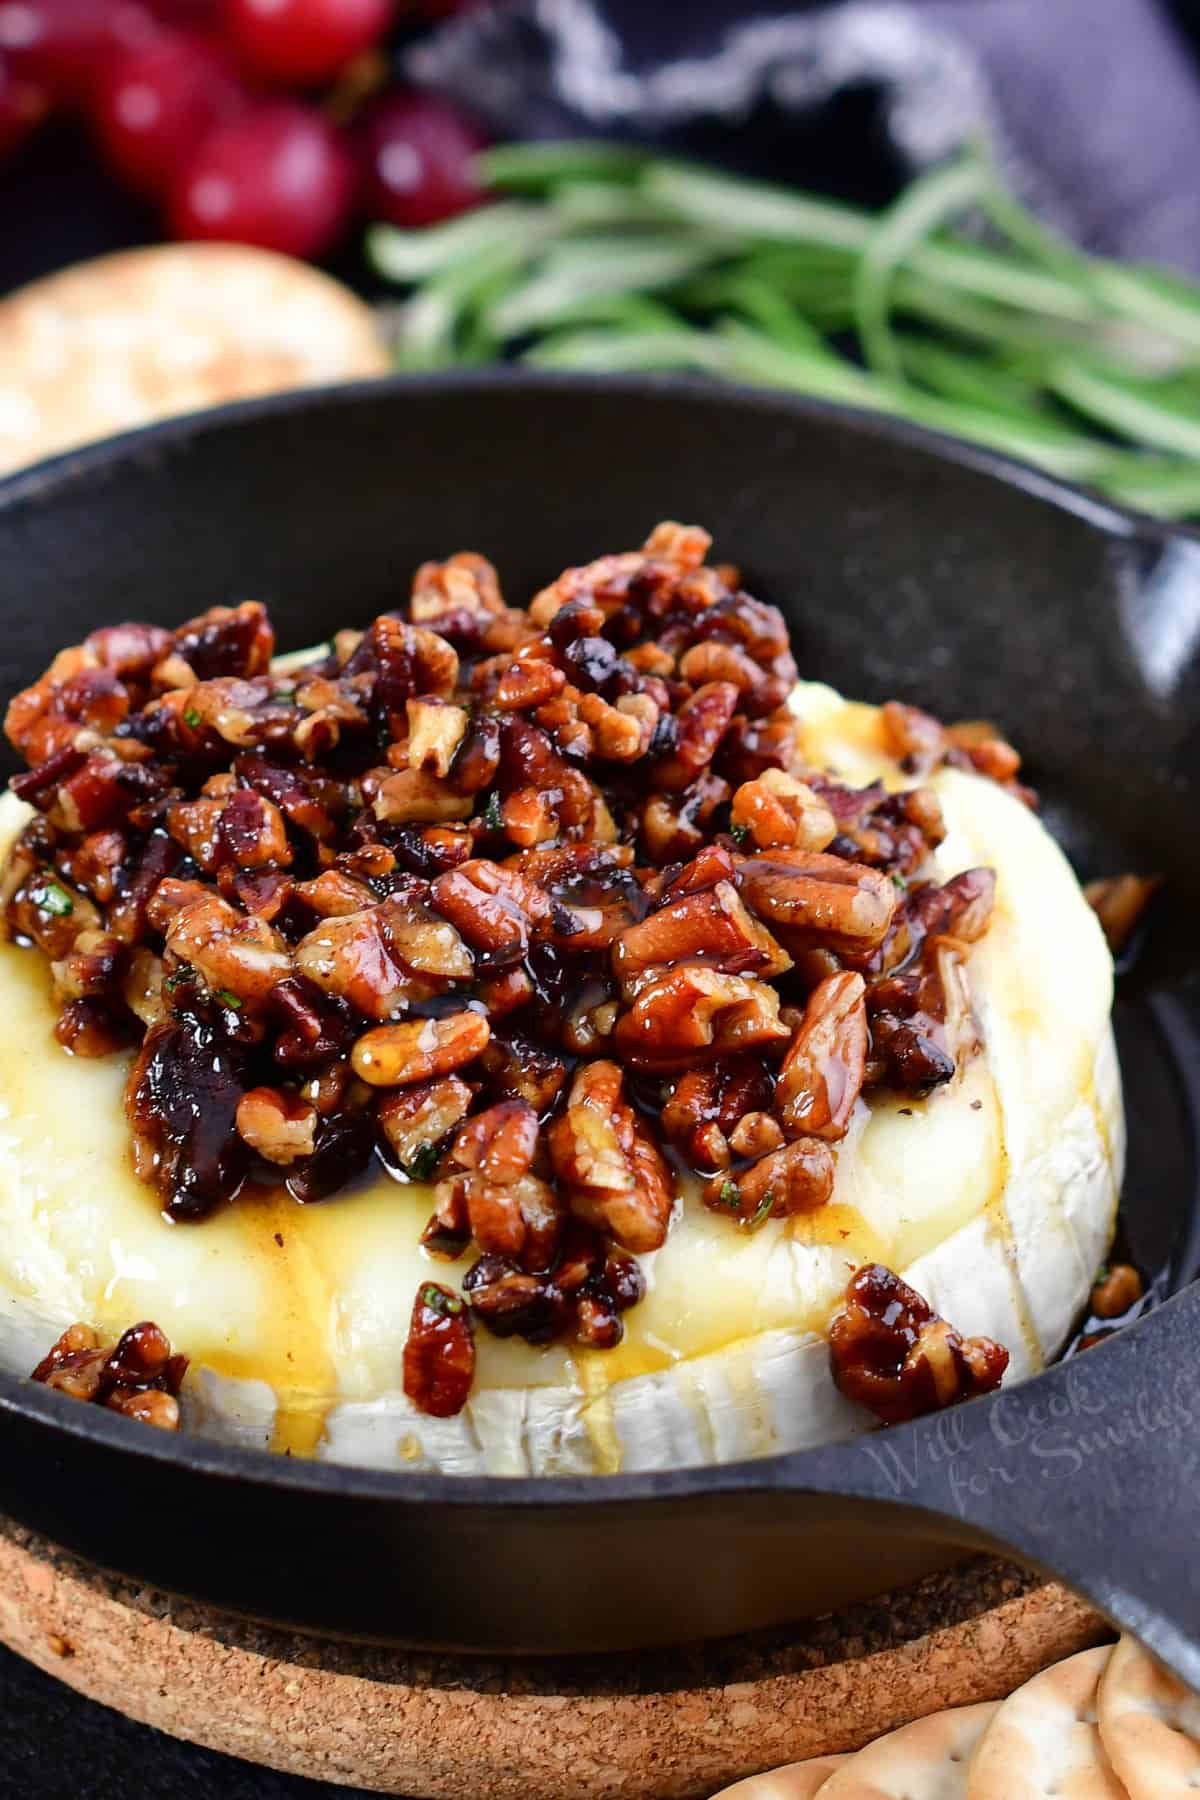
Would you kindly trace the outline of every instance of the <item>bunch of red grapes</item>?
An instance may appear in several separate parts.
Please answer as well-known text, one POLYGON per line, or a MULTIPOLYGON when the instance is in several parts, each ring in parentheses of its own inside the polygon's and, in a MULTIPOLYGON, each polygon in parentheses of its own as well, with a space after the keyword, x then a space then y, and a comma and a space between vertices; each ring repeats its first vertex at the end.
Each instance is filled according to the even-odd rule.
MULTIPOLYGON (((439 97, 387 85, 384 44, 407 0, 134 0, 0 0, 0 158, 9 153, 54 112, 72 111, 85 117, 99 152, 123 183, 158 204, 169 232, 178 238, 240 241, 305 257, 319 257, 337 246, 359 214, 408 226, 432 223, 472 205, 480 198, 471 161, 486 139, 477 122, 439 97)), ((412 0, 412 11, 440 15, 455 9, 456 0, 412 0)))

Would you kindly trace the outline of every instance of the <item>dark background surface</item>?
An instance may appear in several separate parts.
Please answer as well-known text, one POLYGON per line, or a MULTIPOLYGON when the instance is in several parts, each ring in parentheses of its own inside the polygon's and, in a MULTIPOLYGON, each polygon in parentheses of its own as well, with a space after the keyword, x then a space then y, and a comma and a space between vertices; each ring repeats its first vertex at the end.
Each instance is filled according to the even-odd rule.
MULTIPOLYGON (((436 28, 402 22, 392 42, 395 67, 453 95, 486 117, 498 136, 609 135, 647 139, 718 161, 875 203, 888 199, 904 176, 976 131, 991 137, 1009 181, 1028 202, 1091 249, 1200 269, 1200 0, 888 0, 842 0, 842 5, 702 0, 648 6, 644 0, 496 0, 436 28), (582 12, 612 29, 620 71, 641 77, 620 107, 592 95, 590 112, 564 102, 560 76, 582 12), (669 119, 650 79, 656 70, 692 59, 720 59, 729 86, 741 81, 749 96, 736 112, 712 99, 678 103, 669 119), (760 22, 784 21, 787 31, 765 44, 760 22), (881 38, 880 14, 892 21, 881 38)), ((156 215, 109 181, 80 129, 61 123, 0 168, 0 292, 83 257, 157 238, 156 215)), ((337 262, 338 272, 364 286, 365 272, 352 247, 337 262)))
POLYGON ((75 1795, 91 1800, 216 1800, 331 1800, 338 1795, 353 1800, 367 1790, 338 1787, 260 1768, 174 1740, 82 1699, 57 1681, 0 1648, 0 1793, 8 1800, 66 1800, 75 1795))
MULTIPOLYGON (((964 52, 992 112, 1008 176, 1025 196, 1094 249, 1164 261, 1200 273, 1200 0, 911 0, 914 19, 964 52)), ((497 42, 525 59, 509 88, 493 91, 490 109, 496 128, 556 135, 573 128, 661 138, 701 154, 872 201, 885 200, 912 162, 889 128, 890 79, 874 70, 842 85, 814 107, 787 109, 764 95, 736 127, 703 115, 660 131, 646 115, 621 124, 569 115, 553 85, 553 47, 529 32, 530 7, 512 0, 497 42)), ((144 1792, 174 1800, 302 1800, 363 1793, 260 1769, 161 1736, 77 1697, 61 1684, 0 1649, 0 1794, 42 1800, 84 1792, 98 1800, 144 1792)), ((0 292, 69 262, 157 236, 154 217, 109 182, 76 127, 60 125, 0 171, 0 292)), ((781 11, 737 6, 730 0, 690 0, 689 6, 646 6, 643 0, 609 0, 602 10, 621 34, 626 65, 644 73, 669 60, 705 54, 720 44, 732 21, 781 11)), ((456 92, 473 55, 472 39, 452 36, 484 27, 470 20, 423 44, 405 29, 397 37, 397 58, 424 57, 439 85, 456 92)), ((342 259, 339 272, 360 281, 362 272, 352 251, 342 259)), ((841 11, 861 15, 869 9, 852 2, 841 11)))

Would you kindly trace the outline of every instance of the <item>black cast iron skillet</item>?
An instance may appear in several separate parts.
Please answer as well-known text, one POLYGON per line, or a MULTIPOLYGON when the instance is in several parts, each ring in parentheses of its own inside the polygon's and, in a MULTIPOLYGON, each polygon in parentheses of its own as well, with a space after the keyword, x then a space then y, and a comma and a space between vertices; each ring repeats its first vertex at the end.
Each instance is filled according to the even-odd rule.
POLYGON ((597 381, 504 374, 387 382, 252 404, 172 424, 59 459, 0 485, 0 687, 6 695, 94 625, 135 615, 173 623, 215 602, 267 599, 289 648, 400 602, 416 562, 466 546, 487 552, 517 599, 570 563, 638 542, 665 515, 706 523, 752 588, 788 613, 802 671, 870 699, 902 694, 947 716, 995 716, 1024 748, 1051 821, 1084 874, 1160 869, 1171 881, 1143 959, 1122 985, 1118 1019, 1131 1132, 1126 1214, 1134 1252, 1173 1296, 1123 1334, 1009 1392, 846 1444, 729 1467, 611 1477, 524 1481, 387 1474, 299 1463, 156 1434, 13 1377, 0 1377, 0 1508, 105 1566, 240 1613, 319 1631, 415 1645, 506 1651, 608 1651, 723 1635, 824 1610, 952 1561, 967 1546, 1001 1547, 1068 1580, 1200 1687, 1200 1558, 1194 1552, 1200 1433, 1200 1209, 1197 1203, 1200 837, 1200 541, 1116 512, 1009 463, 890 424, 784 397, 647 380, 597 381))

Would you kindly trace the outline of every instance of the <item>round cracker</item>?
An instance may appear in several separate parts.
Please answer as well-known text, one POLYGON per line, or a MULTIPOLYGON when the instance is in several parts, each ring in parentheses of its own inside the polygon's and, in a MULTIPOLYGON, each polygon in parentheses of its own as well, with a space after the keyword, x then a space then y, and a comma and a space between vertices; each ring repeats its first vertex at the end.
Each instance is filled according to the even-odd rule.
POLYGON ((978 1744, 970 1766, 966 1800, 1043 1800, 1052 1795, 1063 1800, 1126 1800, 1125 1789, 1115 1776, 1102 1742, 1097 1722, 1098 1686, 1112 1649, 1106 1645, 1078 1654, 1041 1672, 1003 1702, 978 1744))
POLYGON ((850 1758, 844 1755, 833 1755, 814 1758, 741 1781, 715 1795, 713 1800, 813 1800, 823 1789, 829 1777, 850 1758))
POLYGON ((0 301, 0 472, 152 420, 249 396, 387 372, 390 363, 374 313, 363 301, 325 273, 282 255, 237 245, 207 243, 158 246, 100 257, 34 283, 0 301))
POLYGON ((1116 1646, 1100 1683, 1098 1706, 1100 1732, 1113 1768, 1133 1800, 1175 1800, 1175 1796, 1194 1796, 1200 1787, 1200 1700, 1128 1635, 1116 1646))
POLYGON ((967 1800, 967 1770, 974 1749, 998 1708, 995 1701, 943 1711, 915 1721, 884 1736, 857 1753, 820 1789, 820 1800, 967 1800))

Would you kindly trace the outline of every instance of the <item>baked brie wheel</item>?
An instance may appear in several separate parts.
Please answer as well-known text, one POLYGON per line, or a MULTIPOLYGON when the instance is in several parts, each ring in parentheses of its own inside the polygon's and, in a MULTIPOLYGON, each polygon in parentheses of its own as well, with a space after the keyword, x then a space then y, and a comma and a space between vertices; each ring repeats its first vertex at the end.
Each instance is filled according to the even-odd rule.
POLYGON ((0 948, 0 1360, 160 1424, 171 1389, 186 1430, 362 1466, 513 1475, 670 1468, 817 1445, 1029 1375, 1062 1349, 1114 1232, 1124 1149, 1109 951, 1066 861, 1016 783, 1016 755, 983 726, 944 729, 912 708, 863 706, 795 676, 780 616, 704 563, 705 534, 668 525, 638 551, 568 571, 522 611, 504 606, 491 566, 470 555, 422 567, 406 614, 281 664, 261 608, 219 609, 171 634, 137 626, 97 633, 12 705, 7 730, 32 767, 0 804, 6 942, 0 948), (154 1321, 166 1348, 138 1374, 110 1346, 137 1321, 154 1321))

